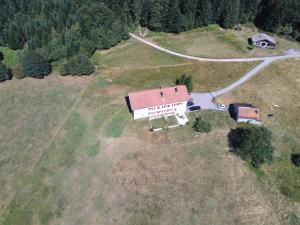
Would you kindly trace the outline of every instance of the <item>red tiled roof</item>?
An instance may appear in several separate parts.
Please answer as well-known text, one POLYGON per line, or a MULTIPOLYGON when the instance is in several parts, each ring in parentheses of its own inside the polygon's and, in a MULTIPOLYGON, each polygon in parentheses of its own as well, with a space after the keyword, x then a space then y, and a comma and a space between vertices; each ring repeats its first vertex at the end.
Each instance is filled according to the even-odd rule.
POLYGON ((254 107, 239 107, 238 112, 238 116, 239 118, 243 118, 256 119, 257 121, 261 121, 261 119, 260 114, 258 109, 254 107))
POLYGON ((179 86, 161 88, 157 89, 147 90, 138 92, 134 92, 129 94, 129 98, 132 111, 133 110, 142 109, 157 106, 175 103, 187 101, 189 100, 189 95, 186 86, 182 85, 177 85, 179 86))

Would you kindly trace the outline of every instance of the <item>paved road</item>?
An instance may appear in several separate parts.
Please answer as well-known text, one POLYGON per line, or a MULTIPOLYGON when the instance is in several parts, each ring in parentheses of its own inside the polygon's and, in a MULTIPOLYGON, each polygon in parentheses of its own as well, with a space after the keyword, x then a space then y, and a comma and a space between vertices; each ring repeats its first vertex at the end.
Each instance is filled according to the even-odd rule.
POLYGON ((229 92, 247 81, 249 79, 261 70, 266 67, 274 61, 276 60, 274 59, 267 59, 253 69, 247 73, 242 77, 238 80, 228 86, 224 88, 211 93, 214 96, 212 97, 217 97, 229 92))
POLYGON ((275 61, 288 59, 291 58, 300 58, 300 52, 293 52, 285 55, 279 56, 264 57, 248 58, 230 58, 226 59, 204 58, 191 56, 179 53, 166 49, 155 44, 151 42, 137 36, 131 33, 130 34, 131 37, 145 44, 168 54, 184 58, 198 61, 215 62, 248 62, 261 61, 263 62, 247 73, 241 78, 230 85, 222 89, 213 92, 201 93, 192 93, 190 98, 193 98, 194 104, 199 106, 203 109, 219 110, 217 106, 214 102, 215 97, 217 97, 229 92, 244 83, 257 73, 275 61))

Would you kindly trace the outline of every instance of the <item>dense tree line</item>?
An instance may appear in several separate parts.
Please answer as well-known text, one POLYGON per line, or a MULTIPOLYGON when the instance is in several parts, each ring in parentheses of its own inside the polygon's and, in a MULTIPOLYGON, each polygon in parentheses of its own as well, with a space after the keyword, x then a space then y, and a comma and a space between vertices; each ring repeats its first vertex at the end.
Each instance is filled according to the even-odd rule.
POLYGON ((254 21, 265 30, 293 35, 299 39, 300 25, 300 1, 296 0, 109 0, 79 0, 75 1, 69 0, 0 0, 0 44, 6 44, 13 49, 18 49, 27 45, 31 49, 46 47, 49 51, 51 60, 57 60, 64 57, 69 57, 80 51, 89 55, 95 48, 104 49, 109 48, 128 36, 127 27, 134 27, 139 23, 154 30, 161 31, 179 32, 214 23, 218 23, 224 27, 232 27, 238 23, 243 23, 249 21, 254 21))
POLYGON ((107 49, 115 45, 123 39, 128 38, 128 29, 134 28, 139 24, 146 26, 153 30, 177 33, 213 23, 217 23, 226 28, 230 28, 239 23, 254 22, 265 30, 289 35, 300 41, 300 0, 294 0, 83 0, 0 0, 0 45, 7 46, 13 49, 18 49, 26 47, 31 51, 39 51, 48 62, 67 59, 79 54, 89 56, 97 49, 107 49))

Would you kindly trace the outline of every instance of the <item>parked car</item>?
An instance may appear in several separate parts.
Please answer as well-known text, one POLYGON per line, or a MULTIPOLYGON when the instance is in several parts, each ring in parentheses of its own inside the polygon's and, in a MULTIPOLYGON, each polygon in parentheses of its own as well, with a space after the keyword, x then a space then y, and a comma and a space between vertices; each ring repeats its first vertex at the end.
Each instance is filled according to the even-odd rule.
POLYGON ((201 107, 199 106, 193 106, 188 108, 190 109, 188 110, 192 111, 196 111, 201 110, 201 107))
POLYGON ((193 106, 194 105, 193 98, 190 98, 187 103, 187 106, 193 106))
POLYGON ((286 51, 287 54, 292 54, 296 52, 295 49, 291 48, 287 48, 286 51))
POLYGON ((227 109, 227 106, 224 104, 218 104, 218 108, 223 110, 227 109))
POLYGON ((189 107, 194 105, 195 104, 191 101, 188 101, 187 103, 187 107, 188 105, 189 107))

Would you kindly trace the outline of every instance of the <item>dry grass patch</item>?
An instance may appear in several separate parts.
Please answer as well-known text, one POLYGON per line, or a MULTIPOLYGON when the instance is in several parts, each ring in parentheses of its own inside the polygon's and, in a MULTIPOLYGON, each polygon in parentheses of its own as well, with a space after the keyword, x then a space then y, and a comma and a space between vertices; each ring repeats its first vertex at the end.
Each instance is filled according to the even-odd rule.
POLYGON ((1 191, 0 198, 0 212, 2 213, 14 194, 22 184, 24 180, 24 176, 31 169, 42 153, 46 144, 54 133, 61 120, 63 120, 68 111, 72 106, 86 82, 74 83, 69 84, 66 80, 56 78, 51 76, 43 80, 23 79, 25 80, 14 80, 0 84, 0 131, 1 135, 0 140, 0 147, 1 151, 0 162, 1 191))
MULTIPOLYGON (((283 198, 278 194, 278 190, 292 201, 296 202, 300 202, 300 179, 300 171, 292 163, 290 159, 292 153, 300 152, 300 138, 300 131, 299 127, 300 121, 299 117, 300 109, 300 94, 299 90, 300 86, 299 78, 300 60, 288 60, 290 61, 278 62, 273 64, 268 68, 263 71, 250 81, 239 88, 224 96, 217 100, 222 103, 243 102, 249 102, 259 107, 262 113, 265 126, 272 130, 274 134, 275 159, 272 165, 263 166, 263 174, 259 174, 262 182, 265 184, 265 189, 274 194, 273 205, 281 210, 279 202, 284 201, 279 199, 283 198), (274 117, 268 117, 269 114, 274 114, 274 117), (275 104, 280 107, 274 107, 275 104)), ((292 207, 286 202, 282 205, 287 208, 291 207, 295 214, 299 214, 299 203, 295 203, 296 207, 292 207)))

